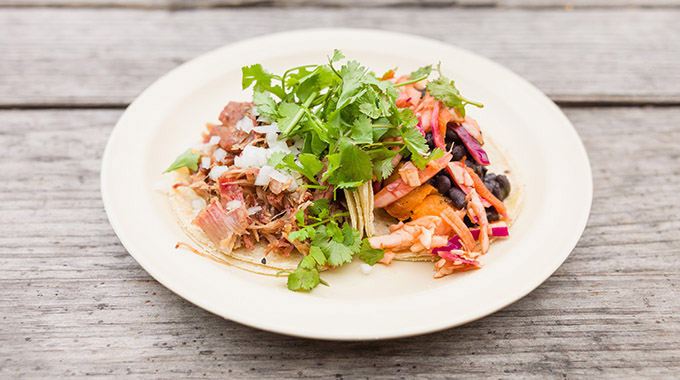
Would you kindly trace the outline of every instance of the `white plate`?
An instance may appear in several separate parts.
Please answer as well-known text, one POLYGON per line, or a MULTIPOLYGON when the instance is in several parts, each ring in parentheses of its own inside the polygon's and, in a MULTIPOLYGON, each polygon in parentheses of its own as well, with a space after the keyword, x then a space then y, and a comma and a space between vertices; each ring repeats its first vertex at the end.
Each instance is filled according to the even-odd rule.
POLYGON ((465 50, 420 37, 371 30, 320 29, 281 33, 248 40, 212 51, 178 67, 155 82, 132 103, 116 125, 104 153, 101 178, 102 194, 109 220, 127 251, 158 281, 187 300, 218 315, 257 328, 297 336, 326 339, 351 340, 392 338, 420 334, 460 325, 488 315, 523 297, 549 277, 566 258, 580 237, 588 218, 592 197, 592 182, 588 158, 576 131, 558 107, 532 85, 501 66, 465 50), (377 265, 369 276, 361 274, 357 261, 323 277, 331 286, 320 286, 309 294, 287 291, 284 279, 262 276, 218 264, 173 246, 178 241, 190 241, 178 227, 164 196, 153 189, 162 172, 180 153, 197 141, 206 121, 214 121, 228 100, 249 100, 250 94, 241 90, 241 66, 259 63, 276 74, 299 64, 322 63, 335 47, 342 50, 348 58, 359 60, 378 74, 396 66, 404 73, 421 66, 442 61, 442 71, 453 79, 466 97, 484 102, 484 109, 468 108, 483 128, 510 155, 524 184, 524 206, 521 216, 511 228, 511 238, 493 244, 489 253, 482 258, 484 269, 433 280, 431 263, 395 263, 390 266, 377 265))

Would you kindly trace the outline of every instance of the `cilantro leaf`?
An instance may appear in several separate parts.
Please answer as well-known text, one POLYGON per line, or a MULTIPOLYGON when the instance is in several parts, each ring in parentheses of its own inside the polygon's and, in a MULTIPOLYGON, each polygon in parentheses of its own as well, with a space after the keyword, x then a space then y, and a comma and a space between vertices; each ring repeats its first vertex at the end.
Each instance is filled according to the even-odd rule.
POLYGON ((329 236, 335 241, 343 243, 344 239, 343 232, 337 224, 336 222, 332 221, 326 225, 326 231, 329 236))
POLYGON ((394 170, 394 166, 392 164, 392 159, 396 156, 397 152, 389 149, 385 147, 368 152, 372 161, 373 171, 374 175, 380 180, 388 178, 394 170))
POLYGON ((419 168, 424 168, 429 161, 442 157, 445 153, 444 151, 438 148, 436 148, 425 157, 418 155, 412 155, 411 158, 415 165, 419 168))
POLYGON ((361 80, 365 74, 366 69, 360 65, 357 61, 350 61, 341 67, 340 74, 342 78, 342 87, 340 95, 335 109, 340 109, 344 107, 357 97, 361 96, 361 80))
POLYGON ((343 244, 334 240, 331 240, 326 243, 321 244, 320 247, 326 256, 328 265, 335 267, 340 266, 346 263, 351 262, 353 257, 353 253, 351 249, 343 244))
POLYGON ((271 120, 276 120, 278 115, 277 112, 277 105, 273 98, 272 98, 267 94, 263 92, 258 91, 254 91, 253 96, 253 100, 256 105, 258 109, 258 113, 262 116, 270 119, 271 120))
POLYGON ((385 249, 375 249, 371 247, 366 237, 361 244, 361 248, 357 255, 360 258, 368 264, 372 266, 382 259, 384 257, 385 249))
POLYGON ((300 230, 288 232, 287 240, 291 242, 297 240, 301 242, 307 239, 313 239, 316 231, 313 227, 308 226, 300 229, 300 230))
POLYGON ((315 176, 322 170, 324 166, 322 162, 313 154, 304 153, 299 155, 298 158, 304 171, 300 172, 313 182, 317 182, 315 176))
POLYGON ((185 167, 195 172, 198 168, 198 162, 201 156, 201 153, 192 153, 192 149, 185 150, 185 152, 178 156, 168 169, 166 169, 163 173, 171 172, 180 168, 185 167))
POLYGON ((287 153, 286 153, 282 151, 275 151, 270 154, 270 155, 267 162, 268 165, 276 168, 282 162, 283 158, 287 156, 287 153))
POLYGON ((281 102, 278 109, 279 118, 277 120, 282 135, 290 135, 295 127, 299 125, 299 118, 298 113, 303 112, 301 106, 295 103, 281 102))
POLYGON ((254 65, 242 67, 242 86, 244 90, 249 87, 254 83, 255 83, 253 87, 254 91, 261 92, 268 91, 282 99, 287 95, 280 85, 272 85, 271 83, 273 79, 279 79, 281 78, 268 72, 259 63, 254 65))
POLYGON ((309 253, 308 257, 312 257, 316 262, 319 265, 325 265, 326 263, 326 258, 323 252, 320 248, 316 246, 312 246, 309 253))
POLYGON ((359 108, 360 112, 369 117, 373 119, 380 117, 381 113, 381 110, 377 107, 375 103, 371 102, 364 102, 359 105, 359 108))
POLYGON ((337 153, 326 156, 327 160, 327 167, 326 171, 322 174, 321 181, 327 181, 330 176, 337 170, 340 168, 340 162, 341 154, 337 153))
POLYGON ((400 133, 403 140, 407 148, 411 153, 412 159, 416 165, 420 169, 424 169, 424 164, 419 165, 416 157, 420 157, 427 156, 429 149, 427 145, 426 141, 421 132, 414 128, 406 126, 402 126, 400 129, 400 133))
POLYGON ((367 153, 351 143, 344 146, 340 153, 340 161, 339 166, 342 170, 335 170, 328 179, 328 183, 335 185, 340 188, 352 188, 357 187, 363 183, 372 179, 372 170, 371 161, 367 153))
POLYGON ((334 53, 332 57, 330 58, 330 62, 333 63, 345 58, 345 57, 341 51, 337 49, 334 49, 334 53))
POLYGON ((483 105, 479 103, 469 100, 460 95, 459 91, 455 86, 454 81, 444 76, 441 76, 435 80, 428 83, 426 87, 431 96, 440 101, 448 107, 455 108, 460 113, 462 117, 465 117, 465 105, 471 104, 481 108, 483 105))
POLYGON ((287 285, 289 290, 298 291, 308 291, 316 287, 320 282, 319 272, 317 268, 310 269, 304 268, 299 267, 292 273, 288 276, 287 285))
POLYGON ((356 118, 351 128, 351 137, 356 143, 363 144, 369 144, 373 142, 373 137, 371 119, 365 115, 361 115, 357 118, 356 118))
POLYGON ((322 219, 325 219, 329 217, 329 200, 324 198, 313 200, 313 204, 307 208, 311 213, 322 219))
MULTIPOLYGON (((294 154, 287 154, 280 160, 276 166, 276 168, 287 168, 298 172, 308 178, 313 183, 318 183, 315 177, 323 168, 323 163, 314 155, 307 153, 303 153, 298 156, 301 166, 296 162, 294 154)), ((278 154, 275 158, 279 158, 278 154)))
POLYGON ((344 222, 342 226, 342 243, 346 246, 353 252, 357 252, 360 248, 361 241, 360 238, 360 234, 357 230, 352 228, 347 222, 344 222))
POLYGON ((432 65, 428 65, 428 66, 421 67, 415 71, 414 71, 410 74, 408 78, 411 79, 417 79, 425 76, 429 76, 432 70, 432 65))

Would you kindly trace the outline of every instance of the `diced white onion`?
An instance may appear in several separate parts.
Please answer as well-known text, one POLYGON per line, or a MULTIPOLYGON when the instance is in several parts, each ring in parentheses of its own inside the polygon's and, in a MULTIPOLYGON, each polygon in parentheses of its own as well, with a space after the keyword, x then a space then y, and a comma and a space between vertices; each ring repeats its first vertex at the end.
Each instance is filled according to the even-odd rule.
POLYGON ((225 166, 216 166, 211 169, 208 176, 212 179, 216 180, 223 174, 228 171, 228 166, 224 165, 225 166))
POLYGON ((240 168, 246 168, 250 167, 255 168, 260 168, 267 164, 268 156, 268 150, 265 148, 257 147, 249 145, 244 148, 241 155, 234 158, 234 165, 240 168))
POLYGON ((218 148, 213 152, 213 156, 217 162, 223 161, 226 157, 227 153, 226 151, 220 148, 218 148))
POLYGON ((293 180, 287 189, 290 192, 296 191, 299 186, 297 180, 293 180))
POLYGON ((201 159, 201 167, 205 169, 210 169, 211 164, 211 160, 210 157, 204 156, 201 159))
POLYGON ((273 170, 271 174, 271 179, 273 179, 279 182, 284 183, 291 179, 291 177, 277 170, 273 170))
POLYGON ((253 106, 251 109, 251 114, 254 116, 258 116, 259 114, 258 108, 257 106, 253 106))
POLYGON ((247 209, 247 214, 249 215, 253 215, 257 213, 262 210, 262 207, 260 206, 255 206, 247 209))
POLYGON ((269 148, 272 152, 279 151, 283 152, 287 154, 292 153, 291 150, 284 141, 274 141, 269 143, 269 148))
POLYGON ((368 275, 372 272, 373 268, 373 267, 366 263, 362 263, 360 267, 362 274, 367 275, 368 275))
POLYGON ((258 174, 254 183, 257 186, 266 186, 271 178, 271 174, 274 170, 275 169, 271 166, 266 165, 261 168, 260 169, 258 174))
POLYGON ((208 145, 213 146, 211 145, 216 145, 220 142, 221 138, 220 136, 212 136, 209 141, 208 144, 208 145))
POLYGON ((242 203, 240 200, 233 200, 229 202, 226 205, 227 210, 229 210, 229 211, 237 209, 237 208, 241 207, 242 203))
POLYGON ((197 198, 192 201, 192 207, 194 210, 195 211, 199 211, 205 208, 206 206, 206 202, 205 200, 201 198, 197 198))
POLYGON ((258 127, 253 127, 253 131, 265 135, 278 132, 279 128, 279 126, 274 123, 275 124, 267 125, 261 125, 258 127))
POLYGON ((245 116, 245 117, 238 121, 235 126, 236 128, 241 130, 246 133, 250 133, 254 126, 253 123, 252 119, 251 119, 247 116, 245 116))

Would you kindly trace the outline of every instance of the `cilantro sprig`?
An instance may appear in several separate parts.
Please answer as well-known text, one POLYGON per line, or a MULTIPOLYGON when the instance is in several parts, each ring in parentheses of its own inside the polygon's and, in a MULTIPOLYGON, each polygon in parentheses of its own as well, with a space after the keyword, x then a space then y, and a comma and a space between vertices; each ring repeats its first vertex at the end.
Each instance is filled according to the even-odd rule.
MULTIPOLYGON (((290 69, 280 76, 269 72, 258 64, 243 68, 243 89, 253 87, 253 98, 261 115, 278 124, 281 132, 279 138, 283 140, 298 136, 305 141, 302 153, 319 158, 320 166, 314 160, 312 167, 294 162, 294 158, 286 158, 278 163, 305 176, 314 184, 318 184, 316 177, 320 177, 335 189, 354 188, 374 178, 381 181, 394 170, 388 157, 398 153, 411 158, 421 169, 431 159, 436 158, 428 150, 423 137, 414 129, 419 119, 411 112, 405 112, 396 106, 396 100, 399 94, 393 82, 379 79, 357 61, 350 60, 340 64, 345 57, 336 49, 326 64, 301 66, 290 69), (380 140, 388 137, 401 137, 402 142, 388 145, 380 140), (391 147, 394 153, 386 153, 391 147)), ((422 71, 420 76, 429 75, 429 71, 422 71)))
POLYGON ((323 199, 317 199, 307 209, 307 214, 302 209, 295 214, 300 230, 290 232, 286 238, 290 241, 298 240, 302 241, 309 240, 311 245, 309 254, 303 257, 295 271, 289 274, 287 284, 289 289, 295 291, 308 291, 320 284, 329 285, 320 278, 319 271, 320 267, 338 267, 351 262, 355 254, 371 265, 382 259, 385 250, 372 248, 366 239, 360 239, 359 231, 355 230, 346 222, 340 223, 343 218, 348 216, 348 212, 330 214, 329 200, 323 199))
POLYGON ((165 173, 173 171, 183 167, 187 167, 191 170, 196 171, 198 168, 198 162, 201 156, 201 153, 193 153, 191 148, 182 153, 175 160, 164 172, 165 173))

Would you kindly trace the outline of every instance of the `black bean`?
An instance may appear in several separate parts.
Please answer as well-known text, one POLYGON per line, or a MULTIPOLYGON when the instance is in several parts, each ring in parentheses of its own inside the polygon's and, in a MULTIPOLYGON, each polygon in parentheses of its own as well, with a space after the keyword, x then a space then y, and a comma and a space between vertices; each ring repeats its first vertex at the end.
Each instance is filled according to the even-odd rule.
POLYGON ((477 226, 477 224, 471 221, 471 219, 466 215, 464 219, 464 223, 465 223, 467 227, 473 227, 477 226))
POLYGON ((496 174, 494 173, 489 173, 485 175, 485 180, 495 180, 496 176, 496 174))
POLYGON ((486 208, 486 213, 488 221, 491 222, 498 221, 499 219, 499 215, 497 211, 494 207, 488 207, 490 208, 486 208))
POLYGON ((483 179, 485 176, 488 170, 485 166, 479 164, 472 158, 468 155, 466 161, 465 159, 465 164, 469 167, 473 169, 478 176, 483 179))
POLYGON ((437 176, 435 182, 435 186, 441 195, 442 194, 447 194, 447 193, 451 188, 451 181, 449 177, 445 174, 444 174, 437 176))
POLYGON ((491 191, 495 197, 501 199, 502 192, 498 183, 496 180, 488 180, 485 178, 483 182, 489 191, 491 191))
POLYGON ((499 199, 503 200, 509 196, 511 190, 511 186, 510 183, 508 179, 505 175, 497 175, 496 177, 496 181, 498 184, 500 189, 501 197, 499 197, 499 199))
POLYGON ((453 158, 451 158, 455 161, 460 161, 467 153, 467 151, 463 144, 454 144, 452 151, 453 158))
POLYGON ((464 209, 466 205, 465 194, 465 193, 456 186, 452 186, 448 192, 446 194, 448 198, 450 198, 454 206, 458 209, 464 209))
POLYGON ((446 138, 457 143, 462 143, 462 141, 459 136, 451 127, 451 126, 456 124, 451 122, 447 124, 447 133, 446 138))
POLYGON ((445 139, 447 143, 454 142, 458 137, 456 133, 452 129, 448 128, 446 128, 446 134, 445 139))
POLYGON ((430 148, 430 149, 434 149, 435 147, 435 146, 432 134, 431 132, 427 132, 425 136, 426 142, 430 148))

